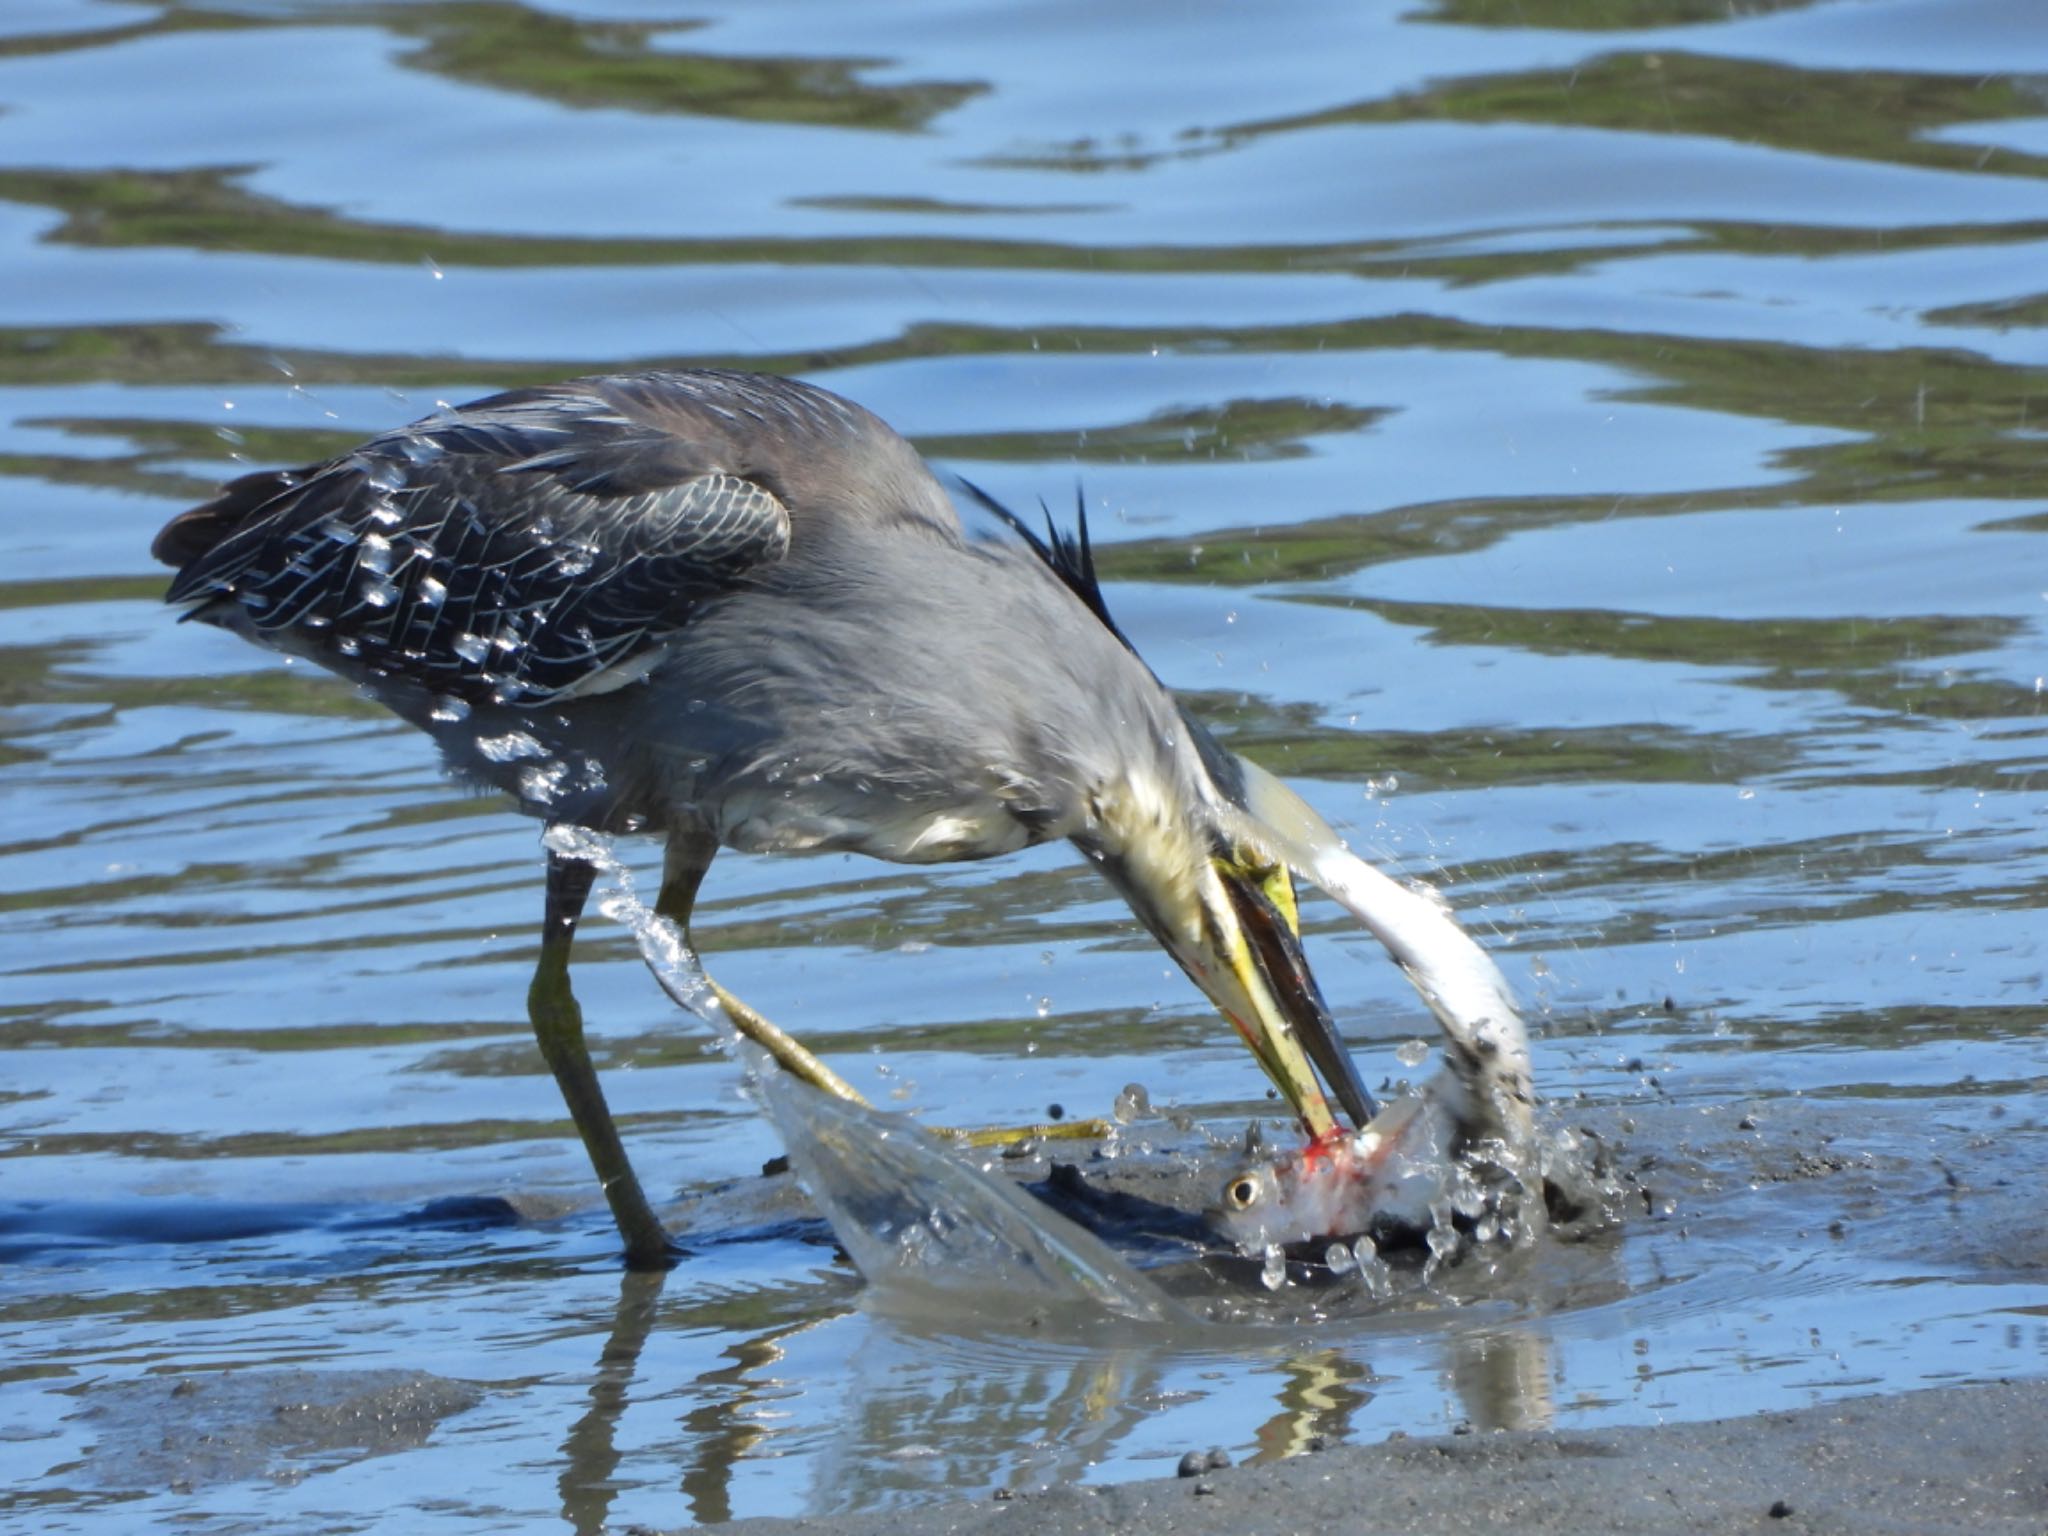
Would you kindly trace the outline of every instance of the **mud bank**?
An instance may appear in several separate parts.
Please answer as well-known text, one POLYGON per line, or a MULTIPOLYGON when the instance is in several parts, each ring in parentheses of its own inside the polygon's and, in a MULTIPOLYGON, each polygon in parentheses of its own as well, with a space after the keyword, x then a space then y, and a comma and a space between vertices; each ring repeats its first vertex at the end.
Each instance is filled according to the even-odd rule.
POLYGON ((1277 1463, 1106 1487, 1072 1486, 911 1510, 792 1520, 746 1520, 723 1527, 732 1536, 778 1536, 802 1530, 820 1536, 1062 1536, 1119 1532, 1142 1536, 1254 1536, 1267 1532, 1516 1533, 1520 1536, 1699 1532, 1850 1533, 1867 1536, 1959 1530, 2039 1536, 2048 1522, 2048 1380, 2029 1380, 1846 1400, 1807 1409, 1731 1420, 1610 1430, 1476 1433, 1335 1448, 1277 1463))

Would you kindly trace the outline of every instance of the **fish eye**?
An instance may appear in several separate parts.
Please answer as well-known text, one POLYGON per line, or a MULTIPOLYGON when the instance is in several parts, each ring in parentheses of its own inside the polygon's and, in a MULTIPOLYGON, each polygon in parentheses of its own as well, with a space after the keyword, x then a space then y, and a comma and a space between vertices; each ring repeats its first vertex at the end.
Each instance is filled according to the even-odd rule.
POLYGON ((1258 1182, 1250 1176, 1242 1176, 1230 1183, 1225 1192, 1226 1200, 1234 1210, 1242 1211, 1248 1209, 1257 1202, 1260 1192, 1258 1182))

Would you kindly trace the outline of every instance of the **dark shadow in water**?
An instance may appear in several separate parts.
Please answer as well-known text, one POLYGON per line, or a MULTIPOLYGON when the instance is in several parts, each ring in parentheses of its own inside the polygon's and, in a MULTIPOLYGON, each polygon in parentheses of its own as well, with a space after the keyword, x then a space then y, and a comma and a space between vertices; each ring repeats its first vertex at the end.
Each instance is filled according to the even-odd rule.
POLYGON ((152 1200, 94 1203, 36 1202, 0 1207, 0 1263, 145 1247, 224 1244, 317 1230, 339 1233, 475 1232, 520 1226, 526 1220, 511 1203, 494 1195, 440 1198, 401 1213, 364 1215, 339 1206, 294 1203, 152 1200))

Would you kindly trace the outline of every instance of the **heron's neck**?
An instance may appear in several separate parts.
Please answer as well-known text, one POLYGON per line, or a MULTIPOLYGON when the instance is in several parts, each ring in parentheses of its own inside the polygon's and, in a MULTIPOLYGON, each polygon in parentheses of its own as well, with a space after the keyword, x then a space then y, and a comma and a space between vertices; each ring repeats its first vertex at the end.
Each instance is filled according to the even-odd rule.
POLYGON ((1199 887, 1208 852, 1200 844, 1199 821, 1188 813, 1188 793, 1177 781, 1156 770, 1138 769, 1116 776, 1088 792, 1083 823, 1072 839, 1102 866, 1143 920, 1161 937, 1191 943, 1199 939, 1203 919, 1199 887))

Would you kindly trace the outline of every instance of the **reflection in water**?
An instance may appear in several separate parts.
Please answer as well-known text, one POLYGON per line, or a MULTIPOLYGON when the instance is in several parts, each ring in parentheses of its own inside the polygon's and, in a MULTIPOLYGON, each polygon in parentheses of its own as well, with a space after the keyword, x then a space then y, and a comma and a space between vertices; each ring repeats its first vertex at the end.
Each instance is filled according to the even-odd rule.
POLYGON ((1449 1384, 1470 1424, 1478 1430, 1548 1429, 1556 1421, 1551 1378, 1551 1351, 1546 1336, 1534 1327, 1520 1326, 1494 1330, 1476 1330, 1452 1336, 1449 1349, 1449 1384))
MULTIPOLYGON (((1225 1361, 1256 1363, 1245 1383, 1267 1407, 1237 1414, 1249 1460, 1271 1462, 1360 1438, 1360 1416, 1391 1381, 1367 1363, 1367 1351, 1388 1347, 1383 1319, 1326 1317, 1315 1326, 1329 1341, 1308 1348, 1295 1341, 1301 1324, 1248 1321, 1129 1325, 1073 1318, 1004 1332, 998 1304, 973 1331, 931 1326, 899 1311, 860 1310, 857 1344, 844 1362, 833 1411, 803 1426, 786 1415, 803 1363, 791 1360, 791 1341, 832 1321, 832 1312, 777 1317, 774 1305, 751 1327, 728 1310, 719 1364, 695 1373, 685 1392, 695 1402, 676 1423, 680 1489, 692 1521, 710 1525, 735 1517, 734 1482, 751 1457, 805 1455, 810 1462, 808 1508, 821 1513, 992 1488, 1020 1491, 1083 1479, 1146 1432, 1158 1408, 1225 1361)), ((627 1420, 667 1416, 678 1389, 647 1372, 642 1357, 652 1337, 708 1323, 716 1313, 678 1296, 663 1308, 664 1289, 688 1279, 688 1267, 673 1272, 621 1273, 609 1330, 599 1336, 582 1409, 560 1449, 559 1489, 563 1516, 580 1536, 614 1525, 627 1420)), ((1455 1304, 1425 1334, 1430 1347, 1404 1372, 1444 1383, 1459 1419, 1480 1430, 1543 1428, 1554 1423, 1551 1343, 1535 1322, 1465 1324, 1455 1304)), ((1575 1289, 1595 1285, 1607 1262, 1593 1254, 1592 1267, 1569 1282, 1575 1289)))
POLYGON ((680 1483, 693 1520, 709 1525, 729 1519, 735 1514, 731 1486, 734 1469, 770 1433, 758 1415, 760 1385, 781 1385, 760 1375, 783 1358, 780 1339, 816 1325, 806 1322, 789 1324, 730 1344, 723 1352, 731 1364, 698 1374, 693 1382, 706 1399, 682 1417, 689 1447, 680 1483))
POLYGON ((1112 1458, 1120 1442, 1148 1416, 1144 1403, 1156 1392, 1165 1352, 1119 1332, 1101 1331, 1073 1341, 923 1333, 907 1322, 876 1318, 849 1363, 844 1404, 812 1475, 811 1507, 819 1511, 899 1502, 911 1496, 1003 1487, 1019 1490, 1075 1480, 1097 1463, 1112 1458))
POLYGON ((1279 1411, 1256 1429, 1257 1461, 1281 1460, 1352 1439, 1354 1413, 1373 1400, 1373 1391, 1359 1384, 1373 1380, 1371 1368, 1336 1350, 1321 1350, 1288 1359, 1281 1368, 1282 1385, 1278 1394, 1279 1411))
POLYGON ((1823 71, 1660 49, 1652 53, 1613 52, 1576 64, 1569 70, 1490 75, 1436 85, 1428 91, 1244 126, 1235 135, 1293 132, 1342 123, 1384 123, 1425 116, 1475 122, 1556 122, 1561 99, 1570 97, 1564 120, 1578 127, 1729 138, 1744 144, 1764 142, 1792 151, 1995 175, 2048 171, 2048 158, 2007 151, 1990 157, 1978 146, 1942 141, 1937 132, 1946 126, 2032 119, 2040 113, 2040 98, 2025 80, 1989 78, 1973 83, 1952 75, 1875 71, 1823 71))
MULTIPOLYGON (((1241 1451, 1260 1463, 1284 1459, 1359 1438, 1360 1417, 1385 1382, 1365 1360, 1366 1339, 1305 1349, 1278 1342, 1270 1328, 1219 1323, 1199 1333, 1126 1329, 1067 1336, 934 1333, 899 1317, 871 1315, 841 1379, 837 1412, 800 1437, 816 1442, 808 1508, 821 1513, 999 1488, 1017 1491, 1084 1480, 1131 1442, 1154 1440, 1147 1428, 1160 1406, 1221 1360, 1256 1360, 1257 1412, 1248 1397, 1233 1420, 1244 1425, 1241 1451)), ((1451 1394, 1454 1417, 1482 1430, 1548 1427, 1554 1420, 1549 1347, 1539 1327, 1443 1328, 1426 1358, 1409 1368, 1443 1382, 1451 1394)), ((731 1396, 693 1410, 683 1421, 694 1447, 682 1484, 695 1520, 726 1519, 731 1470, 766 1434, 747 1413, 754 1389, 784 1384, 761 1374, 783 1360, 778 1328, 727 1349, 733 1365, 697 1380, 731 1389, 731 1396)))
MULTIPOLYGON (((646 24, 566 16, 504 0, 431 0, 377 13, 376 21, 415 45, 398 56, 409 67, 567 105, 867 130, 914 131, 988 88, 982 83, 920 82, 879 85, 862 77, 881 68, 882 60, 744 56, 679 49, 673 41, 704 29, 696 17, 646 24)), ((200 28, 245 30, 335 25, 334 11, 310 6, 301 16, 283 8, 272 14, 197 13, 176 9, 149 21, 55 35, 0 39, 0 56, 96 49, 200 28)))
MULTIPOLYGON (((617 1441, 620 1421, 628 1407, 643 1348, 656 1323, 667 1270, 623 1271, 620 1290, 610 1329, 592 1375, 587 1409, 575 1422, 561 1449, 562 1463, 558 1481, 564 1518, 579 1536, 595 1536, 607 1526, 616 1485, 614 1477, 622 1457, 617 1441)), ((730 1445, 734 1460, 747 1445, 730 1445)), ((729 1510, 707 1518, 728 1519, 729 1510)))
POLYGON ((675 48, 674 41, 702 28, 696 19, 657 26, 561 16, 520 4, 460 2, 410 5, 392 18, 402 33, 425 39, 427 46, 404 56, 407 65, 575 106, 675 113, 864 130, 914 131, 987 88, 979 83, 873 83, 861 77, 880 70, 883 61, 807 57, 753 58, 675 48))

